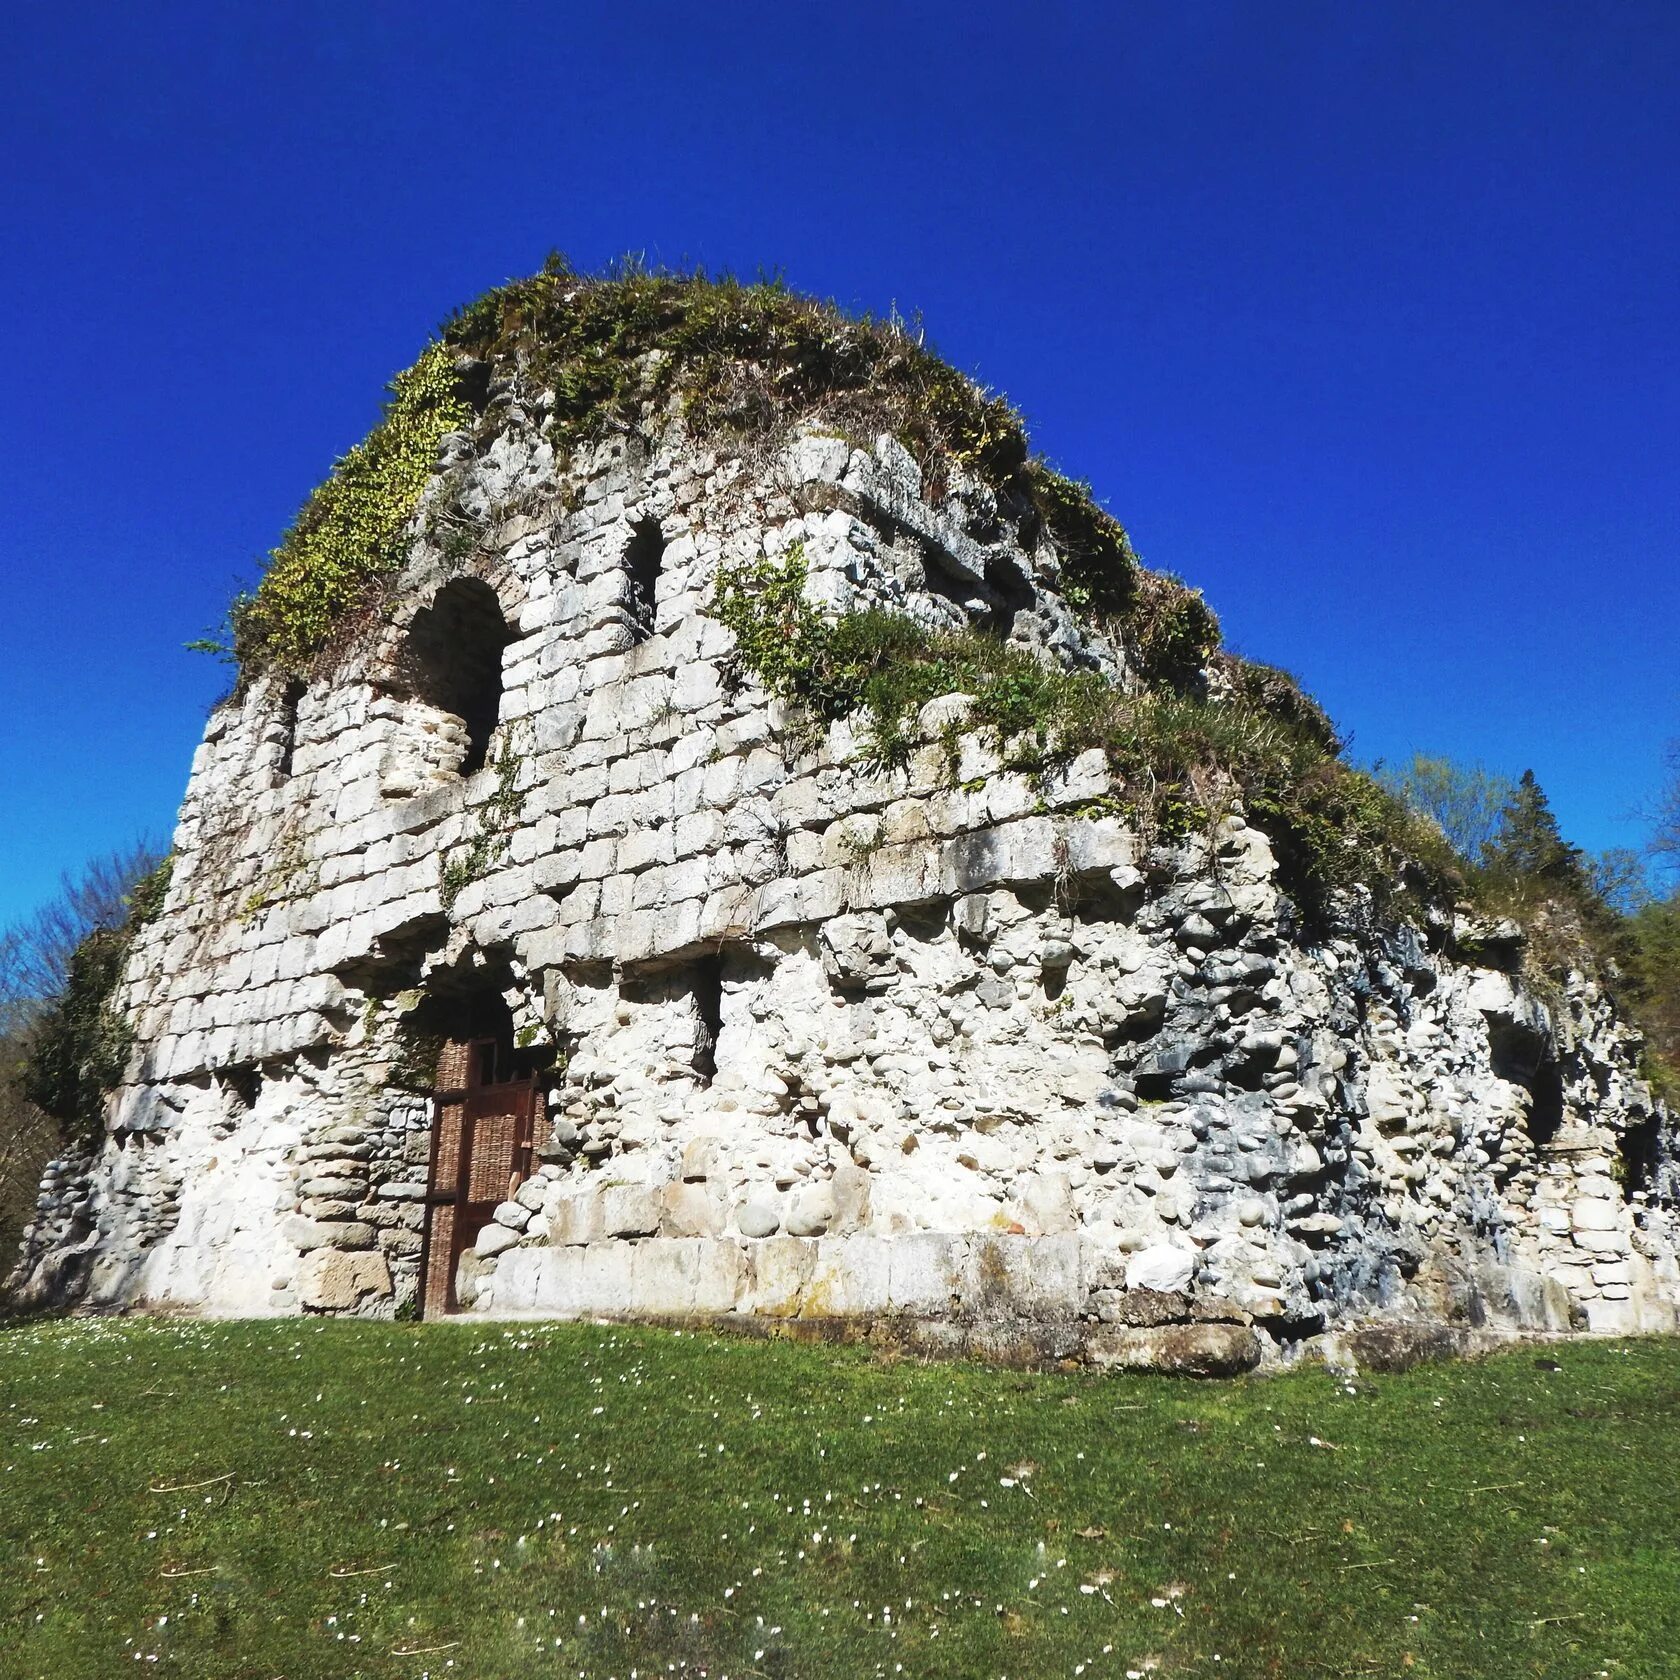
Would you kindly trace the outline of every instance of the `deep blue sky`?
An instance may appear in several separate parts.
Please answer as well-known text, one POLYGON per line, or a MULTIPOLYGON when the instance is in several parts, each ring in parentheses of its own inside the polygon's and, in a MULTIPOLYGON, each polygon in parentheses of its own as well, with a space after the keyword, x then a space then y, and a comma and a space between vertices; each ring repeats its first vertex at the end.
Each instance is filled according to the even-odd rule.
POLYGON ((181 644, 213 623, 329 464, 372 423, 383 384, 454 304, 562 249, 586 267, 626 250, 746 271, 780 265, 794 284, 864 308, 921 310, 939 348, 1022 407, 1044 452, 1097 487, 1149 561, 1203 586, 1239 650, 1295 669, 1371 759, 1425 749, 1541 776, 1572 838, 1594 848, 1640 839, 1628 811, 1657 787, 1662 741, 1680 733, 1680 365, 1680 5, 1516 4, 799 5, 170 4, 11 7, 0 77, 0 280, 3 334, 0 727, 0 921, 48 893, 61 865, 171 823, 204 714, 227 674, 181 644))

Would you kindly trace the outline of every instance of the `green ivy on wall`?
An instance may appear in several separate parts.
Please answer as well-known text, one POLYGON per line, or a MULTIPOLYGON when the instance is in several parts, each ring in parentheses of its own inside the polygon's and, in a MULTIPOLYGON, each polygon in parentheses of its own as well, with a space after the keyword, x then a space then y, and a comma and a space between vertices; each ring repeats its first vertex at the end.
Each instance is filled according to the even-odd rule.
POLYGON ((344 618, 365 599, 371 582, 398 569, 405 555, 404 533, 434 468, 441 439, 469 423, 473 411, 460 392, 451 352, 434 342, 411 368, 395 377, 383 418, 370 435, 337 463, 328 479, 316 490, 272 554, 267 572, 255 592, 236 601, 231 611, 232 650, 246 676, 262 669, 301 672, 331 639, 344 618))

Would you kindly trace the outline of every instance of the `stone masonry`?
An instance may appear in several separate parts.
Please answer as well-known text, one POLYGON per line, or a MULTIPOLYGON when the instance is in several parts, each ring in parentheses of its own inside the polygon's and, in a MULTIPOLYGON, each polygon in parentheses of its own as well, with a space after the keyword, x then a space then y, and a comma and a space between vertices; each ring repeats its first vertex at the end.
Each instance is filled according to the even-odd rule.
POLYGON ((1043 776, 1010 770, 964 723, 961 695, 929 704, 907 766, 882 768, 845 723, 816 731, 729 668, 732 638, 707 611, 718 567, 803 549, 811 597, 831 609, 878 604, 933 625, 990 624, 1044 656, 1129 680, 1125 658, 1068 610, 1048 537, 1025 549, 980 486, 958 478, 935 499, 900 446, 804 433, 759 467, 665 436, 615 438, 557 466, 533 403, 514 401, 488 448, 452 434, 416 521, 409 564, 335 676, 293 688, 262 681, 215 711, 194 761, 165 908, 135 944, 123 991, 138 1045, 99 1152, 49 1169, 18 1277, 27 1297, 229 1314, 392 1313, 416 1303, 427 1225, 437 1043, 454 1000, 488 1000, 541 1080, 533 1159, 458 1260, 455 1300, 470 1314, 751 1320, 848 1333, 885 1325, 942 1345, 1204 1370, 1235 1369, 1360 1325, 1625 1331, 1676 1328, 1680 1273, 1674 1130, 1636 1075, 1633 1038, 1584 977, 1541 995, 1523 982, 1519 931, 1449 916, 1387 932, 1352 906, 1338 933, 1307 938, 1262 831, 1234 814, 1196 843, 1146 851, 1122 823, 1100 753, 1043 776), (468 692, 475 657, 494 679, 481 726, 468 692))

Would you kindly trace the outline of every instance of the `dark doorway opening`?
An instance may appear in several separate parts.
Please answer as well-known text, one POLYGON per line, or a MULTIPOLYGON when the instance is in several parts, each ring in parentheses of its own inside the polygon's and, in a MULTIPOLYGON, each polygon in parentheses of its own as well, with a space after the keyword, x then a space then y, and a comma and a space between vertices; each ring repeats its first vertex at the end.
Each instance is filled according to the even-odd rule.
POLYGON ((1035 601, 1035 593, 1031 582, 1017 567, 994 556, 986 564, 985 577, 993 601, 985 616, 986 627, 1006 639, 1012 634, 1018 615, 1032 609, 1035 601))
POLYGON ((253 1063, 223 1068, 220 1075, 224 1088, 233 1098, 241 1110, 248 1112, 254 1108, 261 1090, 262 1080, 260 1068, 253 1063))
POLYGON ((1564 1085, 1561 1067, 1555 1060, 1549 1059, 1541 1063, 1530 1081, 1531 1105, 1528 1122, 1529 1133, 1537 1146, 1545 1146, 1554 1142, 1562 1128, 1565 1117, 1564 1085))
POLYGON ((1563 1071, 1547 1034, 1528 1024, 1493 1018, 1489 1020, 1489 1041, 1492 1069, 1497 1076, 1525 1088, 1531 1097, 1526 1127, 1533 1142, 1540 1148, 1554 1143, 1566 1119, 1563 1071))
POLYGON ((1635 1196, 1655 1190, 1658 1171, 1661 1161, 1661 1130, 1656 1114, 1628 1126, 1619 1140, 1620 1181, 1624 1199, 1631 1201, 1635 1196))
POLYGON ((488 976, 478 974, 452 987, 447 979, 412 1012, 406 1029, 417 1041, 436 1046, 436 1070, 420 1288, 423 1317, 456 1309, 460 1261, 503 1202, 511 1200, 534 1169, 538 1126, 545 1117, 546 1074, 554 1059, 552 1047, 520 1044, 509 1005, 488 976))
POLYGON ((431 1041, 441 1046, 437 1084, 438 1088, 505 1083, 537 1077, 551 1067, 556 1053, 550 1045, 519 1045, 512 1012, 495 980, 474 975, 473 982, 452 984, 447 976, 428 983, 436 988, 405 1018, 405 1033, 413 1039, 431 1041), (457 1047, 457 1055, 471 1059, 452 1063, 453 1074, 442 1066, 451 1046, 457 1047))
POLYGON ((481 580, 461 577, 444 586, 412 622, 397 673, 398 680, 416 698, 458 718, 466 729, 467 747, 458 769, 465 776, 483 767, 499 716, 502 691, 504 649, 515 639, 493 590, 481 580))

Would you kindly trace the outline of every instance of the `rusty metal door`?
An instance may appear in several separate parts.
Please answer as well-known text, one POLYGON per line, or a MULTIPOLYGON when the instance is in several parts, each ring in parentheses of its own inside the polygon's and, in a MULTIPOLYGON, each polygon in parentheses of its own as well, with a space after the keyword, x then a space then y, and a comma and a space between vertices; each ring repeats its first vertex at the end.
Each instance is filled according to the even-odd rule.
POLYGON ((421 1278, 422 1316, 431 1317, 458 1308, 455 1283, 459 1259, 490 1219, 497 1204, 511 1197, 531 1171, 538 1083, 533 1079, 495 1081, 495 1041, 447 1044, 440 1062, 440 1087, 436 1095, 421 1278))

